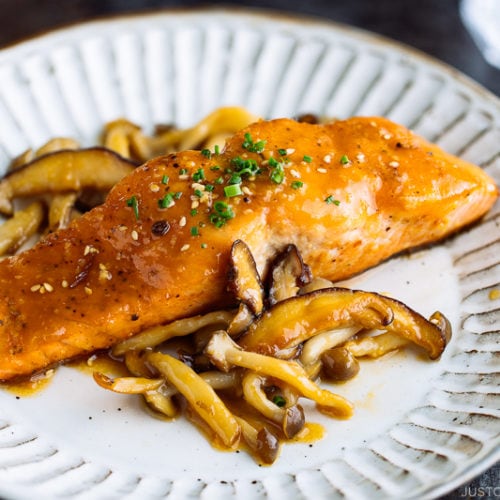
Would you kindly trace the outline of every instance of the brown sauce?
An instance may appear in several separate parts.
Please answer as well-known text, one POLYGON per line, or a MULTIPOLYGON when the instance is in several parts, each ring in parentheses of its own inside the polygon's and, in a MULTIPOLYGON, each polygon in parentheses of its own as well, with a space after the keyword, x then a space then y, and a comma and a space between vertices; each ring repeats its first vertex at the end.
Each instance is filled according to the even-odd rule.
POLYGON ((110 376, 118 377, 119 376, 129 376, 130 374, 123 362, 114 358, 107 352, 99 352, 87 358, 83 358, 67 363, 65 366, 75 369, 81 372, 92 376, 94 372, 101 372, 110 376))
POLYGON ((4 390, 13 394, 17 397, 31 397, 35 396, 48 387, 48 386, 52 381, 55 373, 55 369, 51 369, 43 373, 37 373, 28 379, 19 381, 0 383, 0 389, 4 390))

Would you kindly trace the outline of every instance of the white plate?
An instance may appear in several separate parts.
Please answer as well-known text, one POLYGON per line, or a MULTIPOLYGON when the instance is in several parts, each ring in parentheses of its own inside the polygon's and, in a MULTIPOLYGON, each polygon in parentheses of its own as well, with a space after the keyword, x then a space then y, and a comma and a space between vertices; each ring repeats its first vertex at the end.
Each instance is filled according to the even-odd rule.
MULTIPOLYGON (((439 362, 432 363, 403 354, 364 364, 359 378, 339 389, 356 404, 357 414, 349 421, 326 420, 310 410, 310 420, 322 422, 327 427, 328 437, 311 445, 287 445, 275 466, 259 468, 247 455, 214 451, 186 421, 170 424, 147 417, 134 397, 115 395, 97 387, 89 377, 69 368, 60 368, 52 385, 34 397, 17 399, 10 392, 0 392, 0 495, 7 498, 194 498, 212 499, 287 498, 426 498, 442 494, 475 476, 500 459, 499 360, 500 301, 492 291, 500 289, 499 204, 480 224, 437 247, 389 262, 350 282, 354 286, 391 293, 426 315, 438 308, 452 320, 456 335, 439 362)), ((86 24, 49 34, 0 52, 0 163, 4 168, 12 157, 57 135, 72 135, 88 145, 94 143, 103 123, 123 115, 147 128, 158 122, 188 126, 218 106, 238 104, 266 117, 289 116, 304 112, 341 117, 358 114, 385 115, 483 167, 500 182, 500 106, 497 99, 452 70, 414 52, 371 35, 336 25, 262 15, 214 10, 154 14, 86 24)))

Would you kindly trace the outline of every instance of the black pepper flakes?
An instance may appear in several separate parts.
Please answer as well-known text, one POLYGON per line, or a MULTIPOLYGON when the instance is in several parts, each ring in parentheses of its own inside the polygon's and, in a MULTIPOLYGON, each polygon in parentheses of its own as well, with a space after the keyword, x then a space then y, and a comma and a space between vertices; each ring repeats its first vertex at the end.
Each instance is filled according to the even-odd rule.
POLYGON ((160 220, 158 221, 157 221, 152 224, 151 231, 154 235, 158 236, 162 236, 166 234, 170 229, 170 224, 165 220, 160 220))

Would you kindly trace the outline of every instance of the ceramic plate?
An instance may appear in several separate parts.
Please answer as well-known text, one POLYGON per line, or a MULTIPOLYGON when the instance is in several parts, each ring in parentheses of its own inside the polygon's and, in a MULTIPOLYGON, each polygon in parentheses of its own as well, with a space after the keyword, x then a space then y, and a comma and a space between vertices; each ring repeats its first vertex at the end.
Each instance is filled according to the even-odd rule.
MULTIPOLYGON (((99 389, 89 376, 71 368, 61 367, 47 389, 33 396, 16 398, 11 392, 0 391, 0 496, 10 498, 196 498, 210 499, 311 498, 428 498, 443 494, 485 470, 500 458, 499 334, 500 324, 500 221, 498 204, 481 223, 434 248, 390 261, 348 283, 352 286, 389 293, 426 315, 438 309, 448 316, 454 326, 454 338, 439 362, 428 362, 409 352, 362 364, 361 376, 337 390, 355 403, 356 415, 349 421, 327 420, 307 406, 309 420, 324 424, 328 435, 319 442, 286 446, 273 467, 259 467, 246 454, 216 452, 188 422, 167 423, 147 416, 136 398, 118 395, 99 389)), ((149 129, 157 122, 189 126, 219 105, 241 105, 264 117, 293 116, 306 111, 341 118, 353 115, 384 115, 411 128, 447 150, 479 164, 500 182, 500 106, 497 99, 456 72, 417 53, 366 33, 335 25, 245 12, 210 11, 168 12, 85 24, 51 33, 0 52, 0 165, 4 168, 13 156, 54 136, 73 136, 86 145, 94 144, 104 122, 123 116, 149 129)))

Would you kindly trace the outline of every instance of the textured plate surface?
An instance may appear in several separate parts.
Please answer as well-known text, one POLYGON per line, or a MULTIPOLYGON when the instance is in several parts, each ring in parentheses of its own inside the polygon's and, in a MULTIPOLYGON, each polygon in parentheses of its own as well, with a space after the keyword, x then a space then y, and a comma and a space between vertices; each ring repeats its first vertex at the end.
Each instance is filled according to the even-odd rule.
MULTIPOLYGON (((440 362, 430 363, 408 352, 363 364, 359 378, 337 389, 357 406, 356 416, 347 422, 327 420, 308 407, 309 420, 324 423, 328 436, 315 444, 288 445, 274 467, 261 468, 245 455, 214 451, 187 422, 166 423, 147 416, 135 398, 112 394, 97 387, 89 376, 70 368, 61 368, 48 388, 35 396, 17 398, 10 392, 0 391, 0 496, 8 498, 194 498, 212 499, 309 498, 430 498, 446 492, 484 470, 500 458, 500 369, 499 356, 500 302, 500 220, 498 204, 480 224, 437 247, 391 261, 349 282, 353 286, 392 294, 427 316, 438 308, 451 319, 456 334, 440 362)), ((155 14, 87 24, 49 34, 0 52, 0 165, 3 170, 12 157, 57 135, 73 136, 86 145, 94 144, 104 122, 123 116, 149 129, 156 123, 191 124, 218 106, 237 104, 265 117, 292 116, 306 111, 341 118, 353 115, 384 115, 411 128, 449 151, 481 165, 500 183, 500 106, 497 99, 455 72, 416 53, 375 36, 334 25, 238 12, 195 11, 155 14)))

